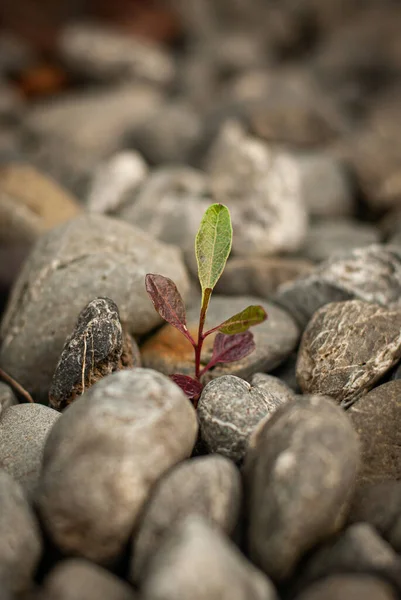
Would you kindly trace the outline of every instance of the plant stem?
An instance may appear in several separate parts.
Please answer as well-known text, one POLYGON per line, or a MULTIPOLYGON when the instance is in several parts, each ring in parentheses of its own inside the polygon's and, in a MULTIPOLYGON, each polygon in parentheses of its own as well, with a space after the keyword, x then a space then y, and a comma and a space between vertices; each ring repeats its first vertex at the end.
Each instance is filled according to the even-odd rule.
POLYGON ((206 288, 204 292, 202 298, 202 304, 200 312, 198 335, 197 345, 196 343, 195 348, 195 377, 199 382, 200 374, 200 364, 202 347, 205 337, 203 333, 207 310, 209 303, 212 290, 211 288, 206 288))
POLYGON ((13 378, 0 368, 0 378, 2 379, 10 385, 19 393, 29 402, 32 403, 34 402, 31 396, 27 390, 22 386, 13 378))

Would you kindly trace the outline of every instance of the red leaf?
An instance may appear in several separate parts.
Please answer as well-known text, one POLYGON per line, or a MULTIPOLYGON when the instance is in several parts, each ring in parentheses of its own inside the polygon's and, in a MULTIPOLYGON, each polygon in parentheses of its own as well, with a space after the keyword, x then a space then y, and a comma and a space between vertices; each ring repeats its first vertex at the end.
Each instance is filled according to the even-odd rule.
POLYGON ((232 335, 228 335, 220 333, 217 334, 214 342, 213 353, 210 363, 214 365, 218 363, 227 363, 239 360, 247 356, 255 349, 255 345, 253 335, 250 331, 232 335))
POLYGON ((190 399, 197 399, 200 395, 203 388, 202 384, 198 381, 186 375, 178 374, 174 374, 169 376, 184 392, 190 399))
POLYGON ((193 343, 192 338, 189 333, 186 324, 186 313, 183 300, 174 282, 168 278, 158 274, 147 274, 145 280, 146 290, 151 299, 156 310, 162 318, 180 331, 193 343))

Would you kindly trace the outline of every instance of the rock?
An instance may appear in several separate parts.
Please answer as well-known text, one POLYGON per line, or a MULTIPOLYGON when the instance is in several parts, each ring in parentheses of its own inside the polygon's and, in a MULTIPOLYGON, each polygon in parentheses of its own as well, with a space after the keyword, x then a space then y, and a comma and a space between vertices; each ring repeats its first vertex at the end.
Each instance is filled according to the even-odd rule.
POLYGON ((271 416, 280 405, 294 398, 293 392, 283 383, 271 376, 262 373, 258 373, 251 378, 251 384, 233 375, 226 375, 209 382, 204 389, 200 397, 197 410, 200 428, 201 436, 209 452, 221 454, 237 462, 241 461, 246 452, 250 436, 259 422, 265 417, 271 416))
POLYGON ((121 209, 127 197, 134 196, 148 175, 148 168, 142 156, 137 152, 129 150, 125 150, 120 152, 98 165, 95 170, 91 181, 89 185, 89 189, 87 197, 87 207, 89 211, 99 213, 114 213, 121 209))
POLYGON ((34 52, 33 48, 21 37, 10 31, 2 30, 0 37, 0 75, 6 74, 20 72, 30 68, 38 59, 34 52))
POLYGON ((337 402, 346 407, 351 405, 357 398, 371 389, 374 385, 401 357, 401 310, 388 308, 358 300, 330 303, 321 308, 314 314, 303 335, 298 353, 297 370, 297 380, 303 392, 325 394, 335 398, 337 402))
MULTIPOLYGON (((211 301, 208 311, 206 322, 206 329, 210 328, 221 322, 252 304, 262 304, 268 314, 268 320, 252 329, 254 337, 256 348, 253 352, 242 360, 224 365, 217 365, 203 376, 204 383, 223 375, 236 375, 244 379, 249 379, 254 373, 270 371, 283 362, 295 347, 298 339, 298 329, 289 315, 274 305, 252 296, 229 297, 221 296, 214 296, 211 301)), ((167 374, 180 373, 194 375, 194 355, 192 346, 181 333, 170 325, 166 325, 145 342, 141 348, 141 353, 143 365, 157 370, 167 374)), ((187 312, 187 319, 188 329, 196 336, 199 319, 199 303, 190 307, 187 312)), ((206 338, 203 348, 201 363, 204 365, 210 361, 215 333, 206 338)))
POLYGON ((308 231, 302 251, 302 255, 309 260, 318 262, 330 259, 336 254, 348 253, 357 248, 374 244, 380 242, 380 236, 378 230, 371 225, 349 220, 335 220, 331 219, 321 221, 311 225, 308 231))
POLYGON ((9 408, 0 414, 0 467, 21 484, 26 494, 32 496, 36 488, 42 466, 44 446, 49 433, 60 416, 58 412, 40 404, 20 404, 9 408))
POLYGON ((137 596, 131 587, 110 572, 88 561, 75 558, 77 559, 68 559, 58 563, 46 577, 41 589, 41 599, 46 600, 135 600, 137 596))
POLYGON ((283 283, 288 282, 310 273, 313 269, 313 264, 306 260, 294 258, 278 257, 251 257, 233 257, 228 260, 224 271, 215 289, 216 292, 226 295, 245 295, 250 294, 268 299, 273 296, 279 286, 283 283))
POLYGON ((317 267, 311 274, 280 286, 274 299, 280 305, 287 309, 300 325, 304 328, 317 309, 331 302, 356 299, 379 304, 383 306, 392 306, 400 303, 401 291, 401 250, 395 246, 372 245, 367 247, 356 249, 341 257, 326 261, 317 267))
POLYGON ((352 503, 348 520, 351 523, 365 522, 369 524, 389 543, 399 555, 401 551, 401 481, 387 480, 389 481, 376 482, 359 486, 357 490, 352 503))
POLYGON ((7 409, 12 406, 18 405, 18 400, 11 388, 3 382, 0 382, 0 415, 7 409))
MULTIPOLYGON (((0 124, 8 123, 12 124, 22 116, 24 108, 24 103, 18 91, 0 78, 0 124)), ((0 48, 1 46, 1 39, 0 41, 0 48)))
MULTIPOLYGON (((401 455, 399 450, 401 443, 401 438, 398 426, 401 408, 401 381, 397 380, 381 385, 359 399, 348 411, 349 416, 361 440, 361 450, 362 462, 359 477, 360 482, 376 483, 388 479, 401 479, 401 455)), ((392 321, 396 330, 396 321, 392 321)))
POLYGON ((327 577, 309 586, 300 594, 296 596, 295 600, 341 600, 348 598, 354 600, 365 600, 367 597, 370 600, 396 600, 397 596, 388 583, 374 576, 366 574, 340 574, 327 577))
POLYGON ((69 193, 49 178, 31 166, 15 163, 0 167, 0 234, 2 243, 26 244, 36 240, 42 233, 78 215, 81 210, 77 200, 69 193))
POLYGON ((189 515, 200 515, 229 535, 232 533, 237 522, 241 505, 242 489, 241 479, 238 471, 232 462, 219 455, 212 455, 184 461, 168 472, 157 484, 141 518, 133 543, 131 566, 131 579, 140 581, 145 578, 148 565, 157 550, 172 528, 189 515))
POLYGON ((54 374, 49 394, 49 403, 54 409, 61 410, 81 395, 95 383, 105 376, 121 369, 133 366, 132 362, 127 364, 123 359, 130 356, 129 350, 124 353, 124 338, 117 305, 111 300, 107 298, 96 298, 87 305, 79 315, 76 327, 66 341, 54 374))
POLYGON ((271 582, 254 567, 222 533, 200 517, 191 516, 177 524, 170 535, 160 547, 151 562, 149 571, 142 588, 145 599, 184 600, 190 598, 194 600, 229 600, 233 598, 240 600, 276 600, 277 596, 271 582))
POLYGON ((80 311, 95 297, 110 297, 119 307, 121 321, 125 329, 133 335, 147 332, 161 321, 146 293, 144 281, 147 272, 161 273, 172 278, 185 298, 188 287, 188 278, 179 252, 176 248, 163 245, 139 230, 125 223, 101 215, 85 215, 58 228, 41 237, 19 276, 2 323, 1 335, 3 342, 0 352, 0 365, 32 393, 41 398, 47 398, 50 384, 66 338, 74 328, 80 311))
POLYGON ((237 123, 229 123, 222 130, 210 151, 207 164, 211 188, 216 201, 226 204, 231 211, 234 231, 233 250, 234 255, 247 256, 252 255, 267 256, 282 252, 290 252, 298 250, 305 237, 307 225, 307 213, 302 200, 300 176, 297 161, 289 155, 272 149, 260 140, 247 136, 237 123))
POLYGON ((272 371, 272 375, 278 378, 282 381, 294 391, 297 393, 301 393, 298 383, 296 379, 296 374, 297 352, 293 352, 288 358, 285 362, 276 369, 272 371))
POLYGON ((148 497, 151 488, 166 470, 190 455, 196 440, 197 430, 196 412, 182 391, 165 376, 150 370, 139 369, 120 371, 104 378, 84 394, 80 400, 67 408, 49 437, 46 444, 43 469, 36 499, 41 518, 51 538, 64 553, 79 555, 100 564, 108 565, 119 557, 124 548, 148 497))
POLYGON ((34 513, 25 497, 22 487, 9 475, 4 471, 0 469, 0 576, 1 586, 15 593, 25 591, 32 586, 35 573, 42 551, 42 543, 39 526, 35 517, 34 513))
POLYGON ((121 80, 125 82, 131 80, 145 81, 159 85, 167 85, 173 82, 175 74, 175 67, 172 59, 166 51, 150 40, 126 34, 119 30, 93 23, 77 23, 68 24, 61 32, 59 40, 59 50, 61 57, 73 71, 79 74, 103 81, 121 80))
POLYGON ((251 559, 273 578, 279 580, 286 579, 292 572, 298 561, 305 552, 340 528, 346 517, 346 509, 354 489, 358 460, 358 445, 356 435, 347 416, 331 399, 320 396, 302 396, 293 401, 285 404, 271 417, 261 422, 251 437, 244 467, 244 472, 248 496, 248 545, 251 559))

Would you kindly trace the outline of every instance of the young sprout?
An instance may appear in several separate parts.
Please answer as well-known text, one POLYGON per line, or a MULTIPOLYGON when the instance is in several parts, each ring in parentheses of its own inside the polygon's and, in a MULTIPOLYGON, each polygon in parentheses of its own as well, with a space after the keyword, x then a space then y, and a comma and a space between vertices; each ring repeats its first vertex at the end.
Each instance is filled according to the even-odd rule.
POLYGON ((202 375, 219 363, 229 363, 242 359, 251 353, 255 348, 253 336, 249 328, 266 320, 267 315, 262 306, 252 305, 211 329, 204 331, 206 316, 212 292, 223 271, 232 247, 232 228, 230 214, 228 208, 221 204, 212 204, 206 211, 203 217, 196 237, 195 246, 199 280, 202 292, 201 306, 197 336, 195 340, 187 328, 185 304, 177 288, 172 279, 156 274, 147 274, 145 282, 147 292, 151 299, 156 310, 162 318, 181 332, 193 346, 195 367, 194 378, 181 374, 170 375, 173 380, 196 405, 203 388, 201 381, 202 375), (214 342, 212 356, 207 365, 201 368, 201 356, 203 344, 206 337, 217 332, 214 342))

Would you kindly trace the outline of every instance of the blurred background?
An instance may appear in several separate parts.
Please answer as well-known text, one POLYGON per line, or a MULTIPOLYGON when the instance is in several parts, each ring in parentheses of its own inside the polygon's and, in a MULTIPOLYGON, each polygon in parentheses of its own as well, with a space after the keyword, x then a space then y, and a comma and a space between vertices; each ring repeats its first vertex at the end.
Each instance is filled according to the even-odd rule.
MULTIPOLYGON (((137 183, 159 168, 177 164, 206 171, 211 149, 227 122, 242 128, 236 144, 250 137, 296 156, 302 184, 301 202, 307 206, 310 242, 273 248, 271 254, 293 253, 312 262, 326 258, 327 248, 317 256, 313 254, 312 241, 328 235, 327 222, 338 224, 331 231, 335 246, 350 246, 355 241, 397 241, 401 202, 401 7, 398 0, 2 0, 0 4, 0 303, 3 307, 11 284, 27 251, 41 232, 78 212, 82 204, 94 211, 117 215, 128 199, 124 182, 104 199, 96 190, 106 188, 99 175, 109 160, 125 149, 140 153, 130 166, 131 203, 138 190, 137 183), (115 190, 125 188, 123 201, 115 190)), ((167 187, 184 196, 213 197, 213 184, 176 177, 167 187)), ((162 185, 148 197, 155 208, 167 184, 162 185)), ((167 241, 180 243, 170 231, 167 241)), ((149 216, 142 218, 146 229, 149 216)))

